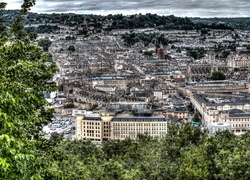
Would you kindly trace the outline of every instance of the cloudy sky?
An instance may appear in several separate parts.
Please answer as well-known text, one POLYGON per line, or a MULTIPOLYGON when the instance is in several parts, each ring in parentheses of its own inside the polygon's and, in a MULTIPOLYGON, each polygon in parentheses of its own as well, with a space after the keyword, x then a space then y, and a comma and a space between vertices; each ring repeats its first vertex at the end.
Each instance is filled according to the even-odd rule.
MULTIPOLYGON (((143 13, 141 14, 150 13, 155 13, 165 15, 175 14, 176 16, 189 17, 250 17, 250 0, 154 0, 89 0, 36 0, 36 6, 32 8, 32 12, 45 13, 66 13, 71 12, 81 14, 100 14, 104 15, 111 14, 116 14, 121 13, 125 15, 130 14, 143 13)), ((8 3, 7 9, 19 9, 23 0, 2 0, 8 3)))

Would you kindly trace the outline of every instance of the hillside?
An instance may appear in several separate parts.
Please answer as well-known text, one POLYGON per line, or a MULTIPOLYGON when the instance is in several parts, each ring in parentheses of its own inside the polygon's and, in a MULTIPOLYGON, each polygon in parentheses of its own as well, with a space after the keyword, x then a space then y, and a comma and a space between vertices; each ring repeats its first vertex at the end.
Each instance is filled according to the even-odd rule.
MULTIPOLYGON (((114 29, 124 29, 147 28, 154 28, 160 30, 194 30, 194 29, 198 30, 203 28, 220 29, 232 29, 232 27, 225 24, 221 24, 217 23, 213 24, 205 22, 204 24, 196 19, 191 20, 188 18, 177 17, 173 15, 167 16, 160 16, 156 14, 151 14, 149 13, 144 15, 140 14, 125 16, 121 14, 103 16, 99 15, 95 15, 77 14, 70 13, 66 14, 45 14, 31 13, 29 12, 23 19, 23 24, 27 26, 36 24, 41 25, 52 23, 56 23, 73 27, 83 27, 83 31, 86 26, 91 26, 96 29, 96 33, 101 30, 110 31, 114 29)), ((13 21, 18 14, 18 10, 6 10, 3 14, 4 25, 9 26, 13 21)), ((243 22, 238 22, 243 24, 243 22)))
POLYGON ((235 29, 240 29, 249 30, 250 28, 250 17, 242 18, 202 18, 196 17, 194 18, 188 18, 194 23, 201 23, 209 25, 214 24, 228 25, 229 26, 235 29))

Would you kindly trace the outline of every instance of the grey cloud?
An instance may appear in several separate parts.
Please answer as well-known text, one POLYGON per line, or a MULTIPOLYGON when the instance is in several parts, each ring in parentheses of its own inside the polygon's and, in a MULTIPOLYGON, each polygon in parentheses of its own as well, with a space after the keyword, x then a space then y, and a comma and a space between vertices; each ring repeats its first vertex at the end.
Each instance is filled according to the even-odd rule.
POLYGON ((77 13, 78 12, 90 11, 93 12, 98 13, 98 11, 123 11, 121 12, 127 11, 128 15, 131 10, 140 12, 141 11, 145 12, 145 11, 154 13, 155 12, 161 12, 161 14, 169 14, 169 12, 174 12, 178 14, 188 14, 190 17, 190 14, 198 15, 199 14, 207 16, 238 16, 243 16, 250 16, 249 8, 250 10, 250 4, 249 0, 194 0, 159 0, 155 1, 151 0, 83 0, 39 0, 44 2, 42 9, 44 9, 43 13, 44 12, 67 12, 72 11, 77 13), (49 4, 53 2, 53 5, 49 4))

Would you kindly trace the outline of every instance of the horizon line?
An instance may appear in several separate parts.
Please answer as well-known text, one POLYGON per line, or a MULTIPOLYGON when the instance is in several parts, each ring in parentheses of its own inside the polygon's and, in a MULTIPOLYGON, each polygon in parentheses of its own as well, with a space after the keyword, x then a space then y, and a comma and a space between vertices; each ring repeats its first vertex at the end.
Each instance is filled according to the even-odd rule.
MULTIPOLYGON (((45 14, 68 14, 85 15, 96 15, 101 16, 114 15, 118 15, 120 14, 124 16, 139 15, 139 14, 143 15, 150 14, 155 14, 159 16, 169 16, 174 15, 175 17, 179 17, 186 18, 184 17, 193 18, 250 18, 250 16, 179 16, 172 14, 165 14, 149 13, 144 13, 132 14, 116 13, 112 14, 112 13, 103 14, 91 13, 85 13, 87 14, 83 13, 71 12, 39 12, 29 11, 30 13, 45 14)), ((7 10, 14 11, 18 11, 21 9, 5 9, 7 10)))

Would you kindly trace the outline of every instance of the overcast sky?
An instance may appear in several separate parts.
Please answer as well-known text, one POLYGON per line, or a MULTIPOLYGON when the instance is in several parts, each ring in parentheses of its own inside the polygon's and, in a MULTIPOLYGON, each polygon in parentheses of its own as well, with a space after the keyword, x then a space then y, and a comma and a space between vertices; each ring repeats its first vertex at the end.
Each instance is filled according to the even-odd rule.
MULTIPOLYGON (((155 13, 159 14, 166 15, 174 14, 175 16, 190 17, 250 17, 250 0, 154 0, 89 0, 36 0, 36 6, 32 8, 32 12, 45 13, 67 13, 71 12, 81 14, 100 14, 104 15, 111 14, 116 14, 121 13, 125 15, 129 14, 148 13, 155 13)), ((8 3, 7 9, 20 9, 21 4, 23 0, 2 0, 8 3)))

